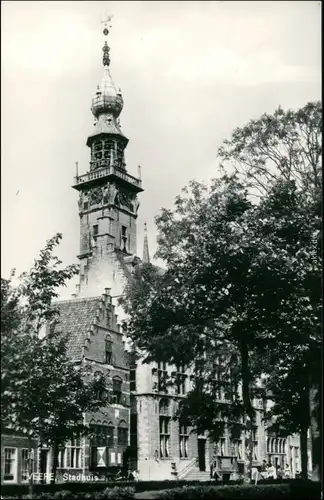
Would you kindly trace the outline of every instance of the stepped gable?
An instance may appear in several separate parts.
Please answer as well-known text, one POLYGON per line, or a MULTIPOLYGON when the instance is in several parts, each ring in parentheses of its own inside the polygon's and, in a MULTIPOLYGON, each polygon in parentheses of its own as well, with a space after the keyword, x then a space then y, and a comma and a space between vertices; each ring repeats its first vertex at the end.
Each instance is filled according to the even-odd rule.
POLYGON ((68 335, 68 354, 73 359, 81 359, 85 342, 92 330, 98 316, 98 310, 101 308, 103 299, 101 295, 96 297, 86 298, 80 298, 55 302, 55 305, 59 312, 58 322, 55 327, 55 329, 60 329, 63 333, 68 335))

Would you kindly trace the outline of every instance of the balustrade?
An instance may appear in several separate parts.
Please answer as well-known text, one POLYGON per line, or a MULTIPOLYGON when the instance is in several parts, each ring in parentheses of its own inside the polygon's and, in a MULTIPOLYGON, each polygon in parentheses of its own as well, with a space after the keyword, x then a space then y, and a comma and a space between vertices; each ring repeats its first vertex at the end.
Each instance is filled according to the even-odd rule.
POLYGON ((91 171, 87 173, 76 177, 76 185, 79 185, 89 181, 110 175, 114 175, 118 177, 131 184, 135 185, 141 189, 141 180, 136 178, 132 176, 122 169, 117 167, 113 165, 109 165, 106 160, 101 160, 96 162, 92 162, 92 166, 94 164, 96 165, 96 169, 91 171))

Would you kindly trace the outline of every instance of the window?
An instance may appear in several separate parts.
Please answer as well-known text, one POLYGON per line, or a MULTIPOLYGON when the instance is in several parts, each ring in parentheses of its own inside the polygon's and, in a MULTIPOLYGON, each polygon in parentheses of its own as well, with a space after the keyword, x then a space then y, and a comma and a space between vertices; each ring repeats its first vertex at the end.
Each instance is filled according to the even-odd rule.
POLYGON ((79 437, 68 442, 66 449, 67 457, 67 467, 70 468, 81 468, 81 441, 79 437))
POLYGON ((253 460, 258 460, 258 442, 253 442, 253 460))
POLYGON ((136 368, 130 370, 130 391, 136 391, 136 368))
POLYGON ((159 414, 165 416, 169 416, 169 400, 164 398, 160 400, 159 407, 159 414))
POLYGON ((164 362, 159 362, 158 365, 158 392, 167 392, 166 381, 167 383, 167 374, 166 363, 164 362))
POLYGON ((127 446, 128 444, 128 427, 125 421, 121 421, 119 424, 118 429, 118 445, 121 446, 127 446))
POLYGON ((27 482, 29 477, 29 472, 28 453, 28 449, 21 449, 21 455, 20 474, 21 482, 27 482))
POLYGON ((188 445, 189 435, 187 426, 184 422, 180 421, 179 424, 179 434, 180 454, 180 458, 187 458, 188 456, 188 445))
POLYGON ((270 449, 272 449, 270 447, 271 441, 272 440, 268 438, 267 441, 267 453, 270 453, 270 449))
POLYGON ((218 441, 218 453, 220 456, 224 456, 225 454, 225 438, 220 438, 218 441))
POLYGON ((63 447, 63 448, 59 450, 58 457, 58 468, 65 468, 66 452, 66 448, 63 447))
POLYGON ((98 235, 98 231, 99 229, 98 225, 93 225, 93 237, 96 237, 98 235))
POLYGON ((14 448, 5 447, 4 450, 4 481, 16 481, 17 459, 17 450, 18 449, 14 448))
POLYGON ((121 404, 122 390, 122 380, 118 378, 113 378, 113 392, 112 403, 115 404, 121 404))
POLYGON ((110 337, 106 337, 105 342, 105 363, 111 365, 112 363, 112 342, 110 339, 110 337))
POLYGON ((242 450, 242 440, 235 440, 234 445, 235 455, 237 456, 238 460, 242 460, 243 455, 242 450))
POLYGON ((160 416, 159 419, 160 442, 160 456, 161 458, 165 458, 169 457, 169 453, 170 429, 169 430, 170 424, 170 417, 162 416, 160 416))
POLYGON ((254 427, 252 430, 253 448, 253 460, 258 460, 258 431, 257 427, 254 427))
POLYGON ((114 427, 112 422, 109 422, 108 425, 100 425, 92 424, 90 425, 92 434, 91 441, 91 446, 98 447, 106 447, 104 446, 113 447, 114 445, 114 427))
POLYGON ((176 386, 177 394, 182 394, 183 396, 186 392, 186 380, 187 376, 185 373, 185 367, 182 365, 177 367, 176 382, 176 386))
POLYGON ((275 453, 278 453, 278 439, 275 439, 275 453))
POLYGON ((122 250, 123 252, 127 252, 127 242, 128 238, 127 234, 127 230, 126 226, 121 226, 121 244, 122 250))

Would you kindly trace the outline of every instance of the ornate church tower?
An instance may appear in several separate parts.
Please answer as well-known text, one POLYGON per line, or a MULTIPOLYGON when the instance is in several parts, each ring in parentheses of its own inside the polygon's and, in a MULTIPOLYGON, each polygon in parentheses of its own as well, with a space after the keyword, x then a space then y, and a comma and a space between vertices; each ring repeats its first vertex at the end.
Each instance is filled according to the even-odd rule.
POLYGON ((86 140, 91 153, 90 168, 88 172, 82 175, 76 174, 74 187, 79 193, 80 239, 80 282, 78 294, 82 296, 100 295, 106 287, 112 288, 112 295, 121 295, 127 272, 132 272, 132 268, 137 261, 136 254, 136 222, 139 205, 137 194, 142 191, 141 180, 130 175, 126 170, 125 151, 128 140, 121 130, 119 116, 123 108, 123 99, 120 90, 116 89, 110 74, 110 49, 107 42, 108 27, 106 22, 103 32, 105 39, 103 49, 103 78, 92 101, 91 110, 95 118, 94 131, 86 140))

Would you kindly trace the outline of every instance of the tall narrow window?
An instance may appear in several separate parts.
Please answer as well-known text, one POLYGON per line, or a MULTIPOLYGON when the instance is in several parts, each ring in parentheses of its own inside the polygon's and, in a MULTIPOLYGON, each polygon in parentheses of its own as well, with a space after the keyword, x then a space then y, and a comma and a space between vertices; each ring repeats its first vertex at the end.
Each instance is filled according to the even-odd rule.
POLYGON ((99 227, 98 225, 93 225, 93 237, 96 237, 98 235, 99 227))
POLYGON ((65 468, 66 450, 65 446, 64 448, 60 449, 58 453, 58 468, 65 468))
POLYGON ((78 438, 71 440, 67 445, 67 467, 70 468, 81 468, 81 442, 80 438, 78 438))
POLYGON ((136 368, 134 368, 130 370, 130 391, 136 391, 136 368))
POLYGON ((122 380, 116 377, 117 378, 113 378, 113 394, 112 403, 115 404, 121 404, 122 394, 122 380))
POLYGON ((20 477, 22 482, 27 482, 28 480, 29 473, 28 454, 28 449, 21 449, 21 456, 20 473, 20 477))
POLYGON ((127 252, 127 246, 128 240, 127 231, 127 227, 125 226, 121 226, 121 244, 122 250, 123 252, 127 252))
POLYGON ((160 457, 165 458, 169 457, 170 453, 169 447, 170 437, 170 411, 169 400, 165 398, 162 398, 159 404, 159 422, 160 444, 160 457))
POLYGON ((180 458, 187 458, 188 456, 188 444, 189 436, 188 429, 186 423, 180 420, 179 423, 179 434, 180 454, 180 458))
POLYGON ((221 438, 217 440, 217 448, 218 456, 224 456, 225 454, 225 438, 221 438))
POLYGON ((186 380, 187 376, 185 372, 185 368, 182 364, 181 366, 177 366, 176 384, 176 388, 177 394, 182 395, 184 395, 186 392, 186 380))
POLYGON ((170 422, 170 417, 162 416, 159 417, 160 435, 160 456, 161 458, 165 458, 169 457, 169 453, 170 429, 169 430, 170 422))
POLYGON ((107 336, 105 340, 105 363, 111 365, 112 363, 112 342, 109 336, 107 336))
POLYGON ((167 372, 166 363, 164 362, 159 362, 158 365, 158 392, 167 392, 167 384, 166 386, 167 378, 167 372))
POLYGON ((17 450, 18 449, 14 448, 5 447, 4 450, 4 481, 16 481, 17 469, 17 450))
POLYGON ((127 446, 128 444, 128 427, 125 421, 120 421, 118 428, 118 445, 121 446, 127 446))
POLYGON ((234 441, 234 445, 235 455, 236 455, 238 460, 242 460, 243 455, 242 450, 242 440, 240 439, 234 441))

